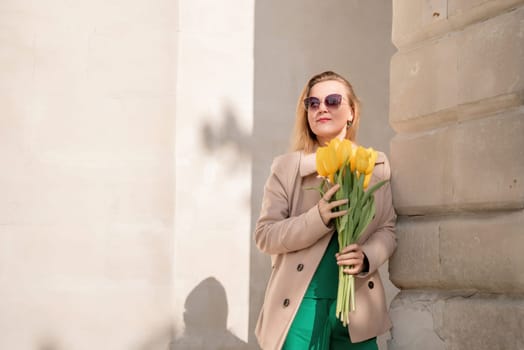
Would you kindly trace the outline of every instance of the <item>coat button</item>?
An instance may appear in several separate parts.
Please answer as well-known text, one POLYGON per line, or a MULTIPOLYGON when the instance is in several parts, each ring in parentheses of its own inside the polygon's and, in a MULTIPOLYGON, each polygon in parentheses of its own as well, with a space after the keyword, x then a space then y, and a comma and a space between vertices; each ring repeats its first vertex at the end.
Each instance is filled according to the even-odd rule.
POLYGON ((298 271, 302 271, 304 267, 304 265, 302 264, 298 264, 297 269, 298 271))
POLYGON ((369 289, 373 289, 374 287, 374 282, 373 281, 369 281, 368 284, 369 289))
POLYGON ((290 303, 290 300, 287 298, 286 298, 283 303, 283 304, 284 307, 288 307, 290 303))

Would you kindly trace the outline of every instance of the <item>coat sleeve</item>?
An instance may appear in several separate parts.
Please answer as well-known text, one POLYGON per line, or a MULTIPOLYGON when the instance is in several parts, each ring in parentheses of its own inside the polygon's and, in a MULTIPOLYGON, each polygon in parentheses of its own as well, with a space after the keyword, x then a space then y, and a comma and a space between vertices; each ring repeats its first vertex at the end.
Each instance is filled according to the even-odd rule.
MULTIPOLYGON (((377 211, 375 220, 378 220, 377 227, 375 231, 371 233, 366 241, 362 244, 362 248, 369 262, 369 270, 365 273, 358 274, 358 277, 366 277, 370 274, 375 272, 380 266, 386 262, 393 253, 396 248, 397 243, 395 231, 396 215, 393 205, 390 182, 389 181, 374 193, 375 199, 375 203, 377 211)), ((390 180, 390 176, 391 172, 389 162, 384 154, 384 162, 378 175, 380 181, 385 179, 390 180)))
POLYGON ((333 232, 333 228, 324 225, 316 205, 305 212, 297 216, 290 217, 293 193, 296 182, 300 180, 298 172, 298 160, 295 165, 288 158, 278 157, 273 162, 270 175, 265 185, 260 216, 255 226, 254 236, 257 247, 263 252, 269 254, 282 254, 300 250, 311 246, 326 234, 333 232))

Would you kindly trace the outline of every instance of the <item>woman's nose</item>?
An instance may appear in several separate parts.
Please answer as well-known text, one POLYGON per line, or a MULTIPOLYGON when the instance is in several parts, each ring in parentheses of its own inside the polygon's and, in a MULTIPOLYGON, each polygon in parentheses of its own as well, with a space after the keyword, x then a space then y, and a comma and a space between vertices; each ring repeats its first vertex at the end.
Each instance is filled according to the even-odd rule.
POLYGON ((320 111, 318 112, 324 112, 328 110, 326 105, 325 102, 326 101, 320 101, 318 110, 320 111))

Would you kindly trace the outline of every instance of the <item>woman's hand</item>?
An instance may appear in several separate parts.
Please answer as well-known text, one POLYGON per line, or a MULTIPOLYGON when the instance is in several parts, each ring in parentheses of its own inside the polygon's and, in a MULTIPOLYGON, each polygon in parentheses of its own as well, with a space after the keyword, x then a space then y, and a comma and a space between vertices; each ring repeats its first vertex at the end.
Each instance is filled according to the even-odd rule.
POLYGON ((359 244, 351 244, 346 247, 340 252, 336 254, 337 263, 340 267, 342 265, 347 267, 343 271, 348 274, 356 275, 362 272, 364 268, 364 263, 365 255, 361 248, 359 244))
POLYGON ((333 196, 340 187, 341 185, 337 184, 329 189, 320 200, 318 203, 318 207, 321 218, 324 223, 327 227, 331 219, 345 215, 347 212, 347 210, 342 210, 333 212, 332 209, 344 204, 348 204, 348 199, 344 199, 336 201, 329 202, 333 196))

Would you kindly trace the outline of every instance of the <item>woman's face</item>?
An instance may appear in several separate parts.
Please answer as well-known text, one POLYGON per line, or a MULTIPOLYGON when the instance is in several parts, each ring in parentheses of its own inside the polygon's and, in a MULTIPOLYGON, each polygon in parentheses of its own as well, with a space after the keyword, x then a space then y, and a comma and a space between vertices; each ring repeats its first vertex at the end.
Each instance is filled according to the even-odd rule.
POLYGON ((347 122, 353 120, 352 112, 347 97, 348 93, 346 87, 341 82, 334 80, 328 80, 316 84, 310 89, 309 98, 318 98, 312 100, 321 103, 309 103, 307 110, 308 122, 311 129, 316 136, 320 145, 323 146, 332 139, 336 137, 343 139, 346 135, 347 129, 347 122), (341 96, 340 104, 337 106, 337 98, 332 95, 337 95, 341 96))

